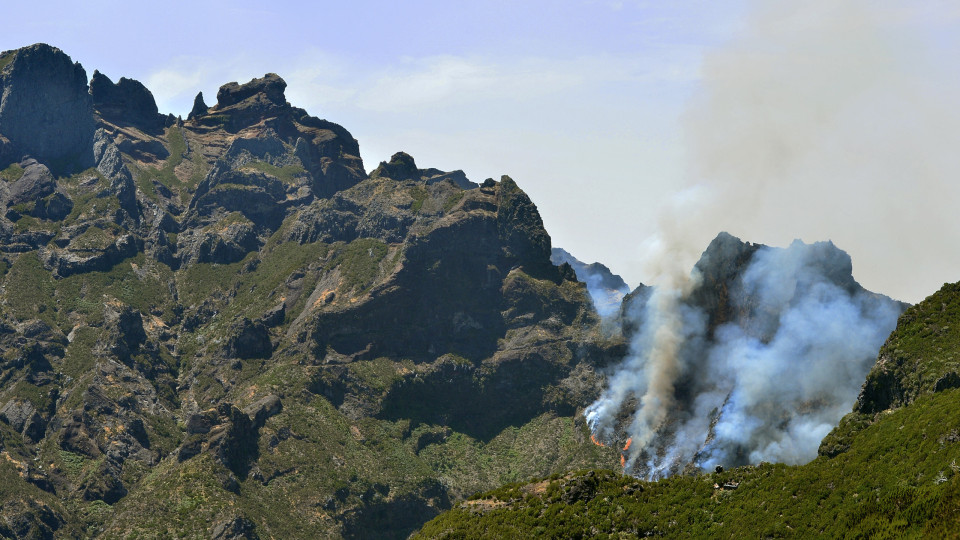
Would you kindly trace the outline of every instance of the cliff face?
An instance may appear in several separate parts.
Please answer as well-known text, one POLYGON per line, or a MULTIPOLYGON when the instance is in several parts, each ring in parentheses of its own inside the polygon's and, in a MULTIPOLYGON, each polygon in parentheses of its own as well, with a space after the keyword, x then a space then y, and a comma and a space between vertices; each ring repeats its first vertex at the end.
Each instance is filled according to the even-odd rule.
POLYGON ((576 412, 598 394, 600 381, 593 371, 622 352, 622 344, 601 337, 586 290, 573 274, 550 264, 550 241, 534 204, 509 176, 475 185, 461 173, 419 168, 402 152, 367 178, 355 139, 343 128, 286 103, 283 80, 275 75, 222 87, 212 108, 201 103, 182 124, 158 114, 149 91, 135 81, 95 75, 88 94, 83 69, 57 50, 39 45, 3 55, 4 109, 0 121, 5 150, 33 157, 5 161, 0 172, 0 272, 0 439, 6 460, 0 460, 0 493, 4 500, 0 533, 13 536, 127 535, 141 533, 199 534, 227 538, 404 536, 469 493, 515 479, 610 460, 603 450, 590 445, 576 412), (28 126, 29 115, 55 103, 66 104, 50 131, 28 126), (289 520, 290 508, 309 508, 310 519, 289 520), (23 92, 31 85, 44 87, 34 103, 23 92))
POLYGON ((84 169, 92 165, 92 139, 95 128, 91 98, 87 89, 86 73, 79 63, 73 63, 65 53, 49 45, 38 44, 13 51, 5 51, 0 58, 0 135, 2 168, 28 154, 59 173, 64 173, 84 169))

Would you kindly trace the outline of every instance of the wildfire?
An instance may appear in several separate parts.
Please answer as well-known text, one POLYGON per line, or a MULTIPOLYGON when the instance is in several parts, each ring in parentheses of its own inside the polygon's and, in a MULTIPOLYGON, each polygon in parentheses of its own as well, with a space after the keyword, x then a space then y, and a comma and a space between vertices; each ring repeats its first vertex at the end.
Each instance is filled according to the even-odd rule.
POLYGON ((622 454, 621 453, 620 459, 621 467, 624 468, 625 468, 625 456, 622 454))
POLYGON ((607 446, 597 440, 593 434, 591 434, 590 438, 593 443, 594 444, 601 447, 604 447, 607 446))
POLYGON ((627 451, 630 447, 632 443, 632 436, 630 439, 629 437, 623 449, 623 451, 627 451))

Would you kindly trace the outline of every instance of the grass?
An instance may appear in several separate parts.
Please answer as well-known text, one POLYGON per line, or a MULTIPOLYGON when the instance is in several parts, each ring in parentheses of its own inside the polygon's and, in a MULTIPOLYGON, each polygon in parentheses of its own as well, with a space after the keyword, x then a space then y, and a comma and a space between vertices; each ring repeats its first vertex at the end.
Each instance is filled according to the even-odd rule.
POLYGON ((821 456, 801 467, 767 463, 715 473, 673 477, 656 482, 645 482, 611 471, 581 471, 522 484, 513 483, 475 497, 479 502, 461 505, 424 526, 419 537, 572 537, 611 538, 645 536, 724 538, 757 537, 932 538, 955 537, 960 523, 960 439, 960 389, 931 389, 939 374, 953 369, 952 355, 960 351, 956 333, 948 330, 960 320, 960 286, 954 283, 905 312, 881 353, 897 360, 876 365, 871 378, 895 365, 894 382, 901 388, 914 389, 910 399, 876 414, 850 413, 821 443, 821 456), (734 491, 713 487, 729 482, 740 483, 734 491))
POLYGON ((429 194, 425 187, 417 185, 409 189, 409 192, 413 200, 411 204, 411 211, 415 214, 419 213, 424 203, 429 196, 429 194))
POLYGON ((55 296, 55 283, 53 277, 43 266, 36 252, 25 252, 18 256, 7 273, 4 285, 6 292, 6 307, 16 319, 23 320, 38 318, 43 320, 52 326, 56 326, 56 318, 57 304, 55 296))
POLYGON ((590 481, 585 471, 566 476, 549 478, 542 493, 532 495, 530 484, 512 484, 474 498, 502 508, 484 513, 472 510, 479 506, 463 505, 423 527, 421 537, 478 537, 477 530, 490 537, 520 537, 525 536, 618 538, 620 534, 677 537, 839 537, 862 538, 938 537, 958 524, 957 506, 960 502, 959 445, 955 440, 960 421, 954 413, 960 403, 960 391, 954 390, 920 399, 915 405, 891 413, 857 436, 851 449, 833 458, 821 457, 805 466, 763 464, 712 474, 674 477, 656 482, 645 482, 607 470, 591 473, 596 483, 582 500, 563 499, 573 485, 590 481), (739 481, 736 491, 717 490, 712 485, 739 481))
POLYGON ((6 168, 0 171, 0 179, 3 179, 4 181, 11 182, 18 180, 23 174, 24 170, 19 164, 13 163, 6 168))
POLYGON ((340 249, 330 264, 330 268, 340 266, 342 279, 341 290, 358 295, 365 293, 373 284, 380 273, 380 264, 388 252, 388 246, 380 240, 369 238, 363 238, 354 241, 340 249))
POLYGON ((241 169, 249 169, 261 172, 275 177, 285 184, 293 184, 305 174, 306 170, 301 165, 287 165, 282 167, 278 167, 269 163, 262 161, 254 161, 244 165, 241 169))
POLYGON ((444 213, 450 212, 463 198, 465 192, 461 190, 454 193, 447 198, 444 202, 442 208, 444 213))
POLYGON ((10 51, 6 51, 6 54, 0 56, 0 70, 4 69, 5 67, 13 61, 16 55, 15 49, 10 51))
POLYGON ((190 151, 182 129, 176 126, 170 126, 165 133, 169 155, 161 167, 136 168, 135 175, 137 185, 143 193, 156 202, 160 199, 152 182, 157 182, 178 194, 184 205, 189 199, 189 193, 202 179, 206 172, 206 167, 201 151, 190 151), (193 165, 193 170, 189 179, 185 183, 175 173, 176 168, 189 156, 193 165))

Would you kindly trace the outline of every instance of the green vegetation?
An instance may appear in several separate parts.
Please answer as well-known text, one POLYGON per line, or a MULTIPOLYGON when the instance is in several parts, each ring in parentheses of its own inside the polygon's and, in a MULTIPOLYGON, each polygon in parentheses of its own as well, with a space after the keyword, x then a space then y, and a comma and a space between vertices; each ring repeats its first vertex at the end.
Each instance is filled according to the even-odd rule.
POLYGON ((857 436, 850 450, 833 458, 821 457, 806 466, 763 465, 710 474, 675 477, 657 482, 643 482, 611 471, 581 472, 529 484, 514 484, 481 495, 424 526, 420 537, 478 538, 483 537, 570 537, 619 538, 621 534, 678 537, 838 537, 865 538, 944 537, 959 524, 956 508, 960 500, 960 422, 955 413, 960 403, 960 391, 954 390, 921 399, 913 406, 891 413, 857 436), (736 489, 716 489, 728 482, 738 482, 736 489))
POLYGON ((13 61, 16 55, 16 50, 11 50, 6 52, 6 54, 0 55, 0 70, 4 69, 7 65, 13 61))
POLYGON ((4 283, 6 294, 6 307, 14 317, 20 320, 40 318, 52 326, 56 326, 55 313, 57 306, 55 298, 55 285, 53 277, 42 265, 36 252, 28 252, 19 254, 7 274, 4 283))
POLYGON ((197 119, 201 125, 213 127, 221 127, 227 124, 230 120, 229 115, 224 115, 208 115, 202 116, 197 119))
POLYGON ((13 163, 8 166, 7 168, 0 171, 0 179, 8 182, 12 182, 17 180, 23 175, 24 169, 17 164, 13 163))
POLYGON ((414 214, 419 213, 425 201, 429 196, 429 194, 425 187, 417 185, 409 189, 409 192, 414 201, 411 204, 411 210, 414 214))
POLYGON ((161 167, 147 167, 143 169, 135 167, 134 174, 138 188, 146 195, 157 202, 159 198, 154 181, 179 194, 182 204, 189 200, 189 191, 196 186, 206 173, 206 166, 200 151, 190 151, 182 129, 176 126, 172 126, 167 129, 165 134, 170 154, 161 167), (175 173, 176 168, 190 155, 193 168, 190 178, 184 183, 175 173))
POLYGON ((301 177, 306 174, 306 170, 301 165, 286 165, 282 167, 278 167, 263 161, 254 161, 244 165, 241 169, 249 169, 261 172, 275 177, 285 184, 290 184, 294 183, 301 177))
POLYGON ((388 253, 388 246, 379 240, 370 238, 362 238, 354 241, 340 249, 330 264, 330 267, 340 266, 342 279, 341 284, 342 290, 360 295, 367 291, 373 284, 380 272, 380 263, 388 253))
POLYGON ((442 209, 444 213, 450 212, 463 198, 465 192, 461 190, 456 192, 451 195, 444 201, 442 209))
POLYGON ((936 390, 939 384, 940 388, 960 386, 960 334, 957 330, 960 319, 960 283, 947 284, 934 295, 905 311, 899 319, 897 327, 881 350, 877 368, 870 373, 865 385, 864 411, 869 412, 891 406, 897 406, 909 403, 918 396, 936 390))
POLYGON ((673 537, 843 537, 852 538, 955 537, 960 521, 960 424, 960 389, 934 383, 954 368, 951 360, 960 350, 957 334, 944 331, 960 320, 960 284, 952 284, 905 312, 881 353, 898 359, 877 364, 868 380, 878 380, 894 366, 903 366, 902 379, 887 380, 894 387, 911 389, 912 400, 892 404, 896 407, 875 414, 849 413, 823 441, 818 459, 801 466, 763 464, 716 473, 673 477, 657 482, 641 481, 609 471, 579 472, 524 484, 512 484, 481 495, 427 524, 421 531, 421 537, 473 538, 478 537, 578 537, 613 538, 650 535, 673 537), (730 482, 734 489, 722 488, 730 482))

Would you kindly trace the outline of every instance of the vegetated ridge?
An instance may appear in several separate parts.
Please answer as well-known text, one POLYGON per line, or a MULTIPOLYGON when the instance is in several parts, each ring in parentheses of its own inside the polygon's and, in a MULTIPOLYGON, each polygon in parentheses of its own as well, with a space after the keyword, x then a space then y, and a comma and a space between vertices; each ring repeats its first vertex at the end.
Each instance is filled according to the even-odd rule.
POLYGON ((346 129, 286 103, 284 81, 277 75, 222 86, 212 107, 199 94, 187 120, 160 114, 149 90, 136 81, 94 73, 89 85, 83 68, 57 48, 40 44, 0 54, 0 413, 0 537, 181 537, 246 538, 403 537, 465 496, 510 481, 614 461, 613 451, 594 447, 578 413, 600 390, 595 369, 622 355, 623 341, 603 335, 587 292, 569 267, 550 264, 551 244, 535 206, 511 178, 471 183, 462 172, 420 168, 402 151, 367 175, 355 140, 346 129))
POLYGON ((611 538, 655 536, 672 537, 743 537, 956 538, 960 529, 960 343, 960 283, 949 284, 920 303, 907 309, 883 346, 852 410, 822 442, 816 460, 796 467, 769 463, 673 476, 656 482, 641 481, 609 470, 584 470, 557 474, 534 481, 509 484, 471 498, 425 525, 417 537, 430 538, 530 537, 611 538))

